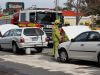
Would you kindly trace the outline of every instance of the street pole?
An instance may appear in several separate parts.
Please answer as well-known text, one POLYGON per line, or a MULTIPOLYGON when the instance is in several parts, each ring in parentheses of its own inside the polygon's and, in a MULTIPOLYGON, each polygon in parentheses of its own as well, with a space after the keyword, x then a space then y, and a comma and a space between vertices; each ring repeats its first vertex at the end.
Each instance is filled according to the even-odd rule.
POLYGON ((56 0, 55 3, 56 15, 56 19, 58 19, 58 0, 56 0))

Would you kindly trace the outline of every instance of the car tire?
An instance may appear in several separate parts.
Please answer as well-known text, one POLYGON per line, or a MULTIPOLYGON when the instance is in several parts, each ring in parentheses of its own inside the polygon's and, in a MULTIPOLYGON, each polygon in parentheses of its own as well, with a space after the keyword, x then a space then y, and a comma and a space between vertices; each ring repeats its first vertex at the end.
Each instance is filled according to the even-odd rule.
POLYGON ((66 51, 64 50, 60 50, 59 54, 59 58, 60 62, 65 63, 69 62, 68 57, 68 55, 66 51))
POLYGON ((98 56, 98 63, 100 66, 100 53, 98 56))
POLYGON ((18 47, 16 43, 15 42, 12 46, 13 53, 18 53, 19 48, 18 47))
POLYGON ((0 44, 0 46, 0 52, 2 49, 0 44))
POLYGON ((40 48, 35 48, 37 51, 37 53, 42 53, 43 49, 44 48, 38 47, 40 48))

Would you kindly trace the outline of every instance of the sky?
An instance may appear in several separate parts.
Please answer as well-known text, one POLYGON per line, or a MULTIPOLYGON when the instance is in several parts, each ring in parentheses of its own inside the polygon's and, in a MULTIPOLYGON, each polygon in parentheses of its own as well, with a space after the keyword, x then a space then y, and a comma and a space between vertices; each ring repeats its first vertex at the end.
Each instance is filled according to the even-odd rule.
MULTIPOLYGON (((35 5, 39 8, 54 8, 55 6, 54 1, 56 0, 0 0, 0 6, 4 9, 6 5, 6 2, 24 2, 25 4, 25 8, 32 7, 30 6, 35 5)), ((59 6, 62 6, 63 8, 63 4, 68 0, 59 0, 59 6)))

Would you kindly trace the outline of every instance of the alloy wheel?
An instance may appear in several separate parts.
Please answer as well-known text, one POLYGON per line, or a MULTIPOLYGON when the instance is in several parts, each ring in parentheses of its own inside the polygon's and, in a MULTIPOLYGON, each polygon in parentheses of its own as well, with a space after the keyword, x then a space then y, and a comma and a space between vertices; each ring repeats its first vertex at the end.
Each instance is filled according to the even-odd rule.
POLYGON ((68 56, 66 52, 67 51, 61 51, 60 54, 60 61, 66 63, 64 62, 68 62, 68 56))

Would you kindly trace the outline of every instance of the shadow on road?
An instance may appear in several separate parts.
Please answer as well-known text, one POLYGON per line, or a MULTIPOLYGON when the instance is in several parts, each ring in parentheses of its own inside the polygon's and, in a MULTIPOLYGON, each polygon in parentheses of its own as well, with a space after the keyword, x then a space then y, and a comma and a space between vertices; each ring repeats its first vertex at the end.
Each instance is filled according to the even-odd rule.
POLYGON ((90 68, 95 67, 100 68, 100 65, 96 62, 89 61, 79 60, 71 60, 70 63, 72 64, 84 66, 89 66, 86 68, 90 68))
MULTIPOLYGON (((5 52, 0 54, 1 55, 25 55, 25 51, 23 50, 21 50, 21 51, 17 53, 12 53, 14 52, 10 49, 3 49, 5 50, 1 50, 0 52, 5 52)), ((36 53, 36 51, 32 51, 31 54, 31 55, 35 55, 36 53)))

